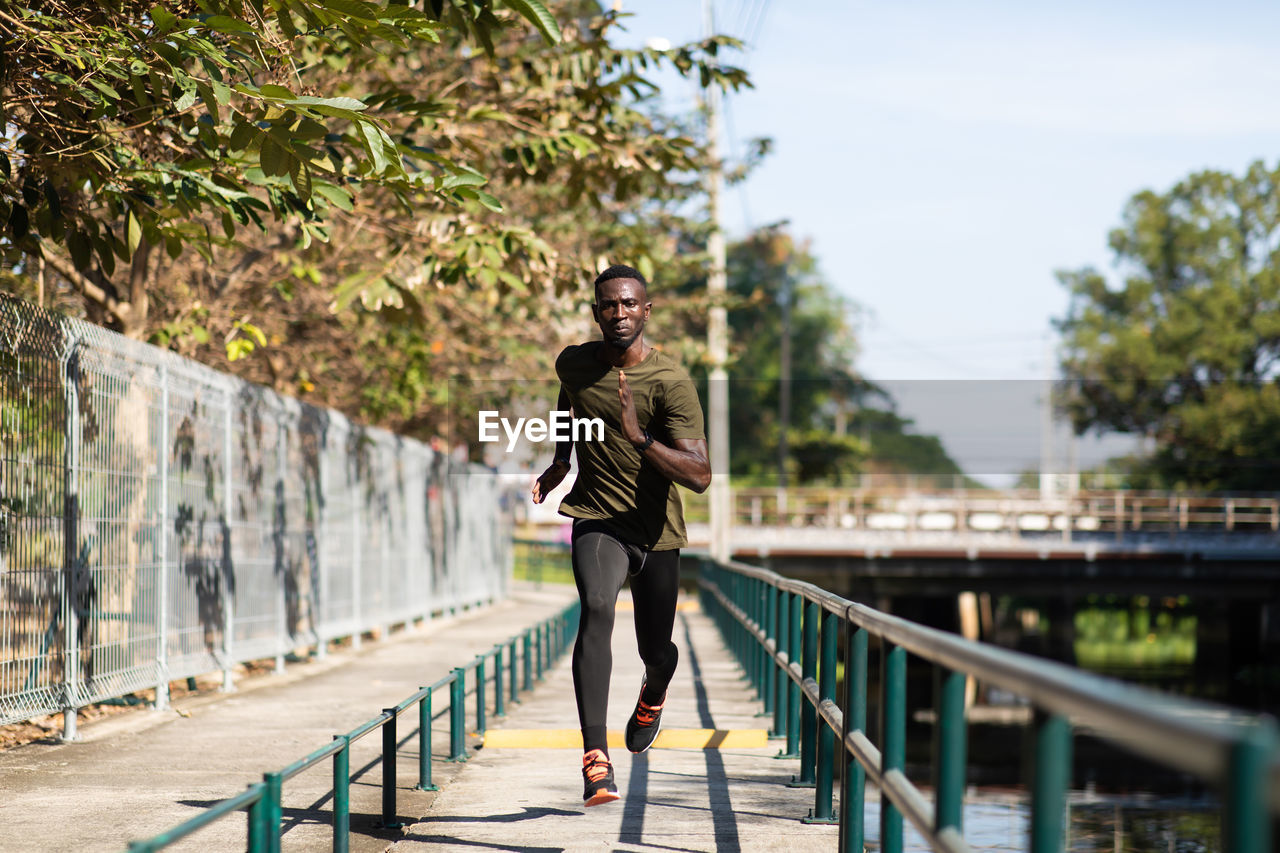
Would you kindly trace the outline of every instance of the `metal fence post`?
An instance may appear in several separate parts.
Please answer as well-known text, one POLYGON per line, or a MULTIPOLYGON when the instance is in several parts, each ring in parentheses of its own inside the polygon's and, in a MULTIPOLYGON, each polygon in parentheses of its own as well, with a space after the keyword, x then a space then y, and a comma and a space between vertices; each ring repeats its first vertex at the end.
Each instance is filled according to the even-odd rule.
MULTIPOLYGON (((263 853, 268 849, 267 833, 266 799, 265 788, 258 799, 249 806, 246 817, 247 846, 249 853, 263 853)), ((252 789, 262 783, 254 783, 246 787, 252 789)))
POLYGON ((269 853, 280 853, 280 828, 282 813, 281 797, 282 793, 282 777, 277 771, 264 774, 265 791, 264 796, 266 803, 264 811, 265 825, 266 846, 269 853))
MULTIPOLYGON (((786 669, 780 669, 777 675, 776 684, 774 731, 771 736, 786 739, 789 730, 788 715, 790 679, 786 669)), ((777 640, 780 652, 784 655, 788 666, 791 658, 790 643, 790 617, 789 594, 779 590, 776 603, 778 614, 777 640)), ((779 756, 786 756, 789 750, 783 749, 779 756)))
POLYGON ((503 689, 504 667, 504 644, 497 644, 494 649, 494 669, 495 717, 500 718, 505 716, 505 705, 503 689))
POLYGON ((532 654, 532 642, 531 635, 533 629, 526 629, 523 635, 523 690, 528 691, 532 689, 532 669, 533 665, 532 654))
POLYGON ((453 669, 454 678, 451 684, 450 707, 450 735, 451 747, 450 760, 457 762, 465 761, 467 757, 465 749, 465 668, 459 667, 453 669))
POLYGON ((476 656, 475 679, 476 721, 476 733, 482 737, 486 730, 486 659, 484 655, 476 656))
POLYGON ((1276 748, 1277 738, 1274 722, 1265 719, 1251 725, 1241 738, 1232 746, 1228 768, 1222 818, 1224 850, 1230 853, 1264 853, 1271 850, 1271 826, 1267 800, 1269 765, 1276 748))
MULTIPOLYGON (((903 770, 905 762, 905 730, 906 654, 905 650, 882 639, 881 694, 881 729, 882 773, 903 770)), ((882 790, 881 797, 880 822, 881 853, 901 853, 903 845, 903 819, 900 812, 882 790)))
MULTIPOLYGON (((223 517, 223 536, 232 537, 233 504, 232 489, 232 386, 229 378, 225 388, 223 463, 223 517)), ((223 647, 223 675, 222 692, 231 692, 235 690, 233 675, 234 663, 234 613, 235 605, 229 566, 223 565, 222 589, 224 608, 223 647)), ((224 559, 229 559, 232 552, 232 541, 227 541, 222 548, 224 559)), ((276 843, 274 848, 278 849, 278 823, 277 819, 276 843)))
POLYGON ((1064 846, 1064 820, 1066 797, 1071 775, 1072 753, 1072 732, 1069 720, 1061 715, 1047 714, 1037 709, 1033 721, 1034 750, 1033 755, 1029 851, 1033 853, 1061 853, 1064 846))
POLYGON ((514 637, 508 641, 509 650, 508 659, 509 678, 508 689, 508 694, 512 703, 519 703, 517 669, 517 651, 518 641, 514 637))
POLYGON ((351 488, 352 499, 355 504, 351 512, 352 526, 351 574, 353 611, 352 650, 361 649, 364 624, 363 620, 361 543, 363 528, 363 515, 360 504, 362 490, 358 481, 351 488))
MULTIPOLYGON (((786 754, 790 757, 800 757, 801 701, 801 690, 794 678, 788 677, 787 743, 786 754)), ((800 660, 802 621, 802 599, 799 593, 793 592, 789 594, 789 638, 788 642, 789 668, 800 660)))
POLYGON ((935 792, 935 825, 938 831, 948 827, 954 828, 958 833, 962 831, 964 788, 965 790, 967 738, 965 715, 965 673, 934 668, 934 683, 936 723, 934 728, 933 769, 935 792))
POLYGON ((846 623, 847 649, 845 676, 845 697, 843 713, 842 752, 845 760, 841 799, 839 849, 841 853, 863 853, 865 838, 865 769, 843 746, 848 734, 855 731, 865 733, 868 654, 868 635, 866 629, 856 628, 850 620, 846 623))
MULTIPOLYGON (((835 756, 835 733, 825 721, 818 721, 817 739, 815 799, 815 807, 803 822, 813 824, 832 824, 838 822, 833 814, 832 803, 835 756)), ((818 669, 819 689, 819 701, 834 701, 836 688, 836 662, 839 615, 822 609, 822 615, 820 660, 818 669)))
POLYGON ((79 383, 79 342, 74 337, 69 340, 63 375, 66 412, 64 445, 65 465, 63 526, 64 536, 61 603, 64 642, 63 687, 63 741, 77 740, 79 662, 79 617, 78 600, 80 568, 79 525, 80 519, 78 470, 80 462, 79 383))
POLYGON ((382 727, 382 810, 381 827, 389 829, 401 828, 405 825, 397 820, 397 713, 395 708, 386 708, 381 712, 390 716, 382 727))
POLYGON ((543 680, 544 658, 544 626, 540 623, 534 628, 535 634, 536 660, 536 678, 539 682, 543 680))
MULTIPOLYGON (((791 787, 813 787, 815 783, 815 774, 817 721, 816 708, 805 696, 801 702, 800 775, 792 778, 791 787)), ((801 661, 803 680, 815 679, 817 674, 817 638, 820 607, 816 602, 806 601, 804 607, 801 661)))
POLYGON ((432 783, 432 691, 428 688, 425 696, 418 702, 419 710, 419 781, 417 789, 424 791, 435 791, 439 788, 432 783))
POLYGON ((350 739, 348 735, 335 735, 333 739, 342 741, 344 745, 334 754, 333 767, 334 807, 333 826, 333 853, 348 853, 350 828, 349 809, 350 768, 349 764, 350 750, 350 739))
POLYGON ((160 492, 157 534, 158 567, 157 592, 157 672, 155 710, 166 710, 169 706, 169 676, 167 654, 168 605, 168 466, 170 453, 168 436, 169 426, 169 386, 167 366, 163 364, 160 369, 161 401, 160 424, 160 435, 154 444, 156 448, 160 492))
MULTIPOLYGON (((284 649, 288 641, 287 622, 287 585, 282 562, 282 570, 279 576, 279 588, 276 595, 277 603, 277 621, 278 643, 275 658, 275 674, 282 674, 286 671, 284 649)), ((282 418, 277 425, 277 473, 278 481, 281 485, 277 500, 284 502, 283 485, 287 477, 286 458, 286 441, 287 431, 282 418)), ((281 506, 277 508, 277 518, 284 518, 285 507, 281 506)), ((284 536, 283 529, 279 535, 284 536)))
POLYGON ((768 641, 773 641, 775 652, 777 648, 777 627, 776 612, 777 588, 767 583, 764 587, 765 593, 764 610, 764 626, 765 646, 762 651, 763 679, 763 695, 764 703, 762 716, 773 716, 773 730, 770 735, 777 735, 776 695, 777 671, 776 663, 767 645, 768 641))

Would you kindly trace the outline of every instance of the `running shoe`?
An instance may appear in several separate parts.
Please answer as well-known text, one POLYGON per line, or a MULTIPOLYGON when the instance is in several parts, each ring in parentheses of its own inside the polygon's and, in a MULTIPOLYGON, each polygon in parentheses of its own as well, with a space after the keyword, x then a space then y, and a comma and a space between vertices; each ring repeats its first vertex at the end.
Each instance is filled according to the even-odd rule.
POLYGON ((583 755, 584 805, 589 807, 615 801, 620 799, 614 779, 613 768, 604 752, 599 749, 594 749, 583 755))
POLYGON ((625 743, 628 750, 633 753, 643 753, 652 745, 660 729, 662 713, 666 698, 665 692, 660 703, 656 705, 649 705, 643 701, 645 679, 642 684, 640 697, 625 729, 625 743))

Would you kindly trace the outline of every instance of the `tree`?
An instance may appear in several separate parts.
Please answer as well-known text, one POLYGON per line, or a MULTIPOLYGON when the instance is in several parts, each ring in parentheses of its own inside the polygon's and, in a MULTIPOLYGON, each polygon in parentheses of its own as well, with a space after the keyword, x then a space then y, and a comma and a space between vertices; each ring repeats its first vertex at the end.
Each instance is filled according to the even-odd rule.
MULTIPOLYGON (((147 329, 149 293, 159 250, 176 259, 190 247, 208 255, 216 245, 232 242, 245 225, 265 230, 268 222, 297 224, 304 242, 326 237, 325 222, 332 208, 350 208, 353 191, 367 184, 385 189, 406 205, 422 193, 458 203, 470 200, 493 204, 477 188, 485 179, 463 163, 391 137, 377 102, 338 88, 321 91, 312 86, 311 68, 461 31, 486 45, 502 24, 489 3, 436 0, 426 13, 405 4, 336 0, 204 0, 153 5, 125 0, 92 3, 59 0, 37 4, 0 3, 0 23, 7 59, 0 70, 7 144, 0 154, 0 217, 5 221, 2 248, 11 265, 33 258, 47 264, 81 293, 97 319, 138 337, 147 329)), ((507 4, 534 24, 550 42, 559 39, 558 25, 538 0, 513 0, 507 4)), ((396 111, 422 111, 425 105, 401 104, 396 111)))
MULTIPOLYGON (((959 469, 934 437, 910 434, 911 422, 895 414, 893 401, 884 390, 861 377, 853 366, 857 350, 850 305, 823 279, 816 257, 779 225, 760 230, 729 247, 727 261, 731 363, 730 405, 731 473, 739 483, 769 485, 778 483, 778 456, 782 426, 780 409, 784 299, 790 300, 789 332, 791 345, 790 390, 786 461, 788 483, 795 485, 850 485, 862 473, 959 474, 959 469)), ((703 280, 693 279, 683 288, 694 294, 705 287, 703 280)), ((705 382, 705 363, 695 373, 705 382)), ((706 334, 695 326, 693 334, 706 334)))
MULTIPOLYGON (((717 37, 667 51, 617 49, 609 42, 621 16, 582 0, 557 3, 553 19, 538 2, 431 2, 421 14, 401 5, 332 0, 268 1, 264 7, 234 3, 186 5, 171 22, 164 11, 117 3, 95 14, 68 4, 58 39, 93 54, 73 91, 86 100, 106 84, 128 105, 96 116, 87 101, 68 114, 122 149, 119 158, 151 167, 108 170, 99 193, 74 194, 97 165, 90 152, 74 151, 62 186, 57 157, 13 159, 16 180, 0 186, 0 200, 27 211, 28 231, 2 242, 11 275, 28 276, 34 259, 45 256, 73 284, 91 319, 384 425, 429 433, 440 419, 450 374, 514 377, 555 343, 512 334, 513 327, 545 326, 559 336, 583 274, 602 256, 625 257, 649 269, 677 262, 677 246, 705 228, 687 210, 704 153, 683 122, 656 110, 651 75, 662 65, 729 87, 745 85, 745 74, 715 59, 733 40, 717 37), (120 127, 139 110, 133 85, 102 78, 103 49, 125 31, 124 53, 155 54, 139 83, 153 105, 144 128, 120 127), (178 182, 178 205, 138 179, 143 171, 164 186, 175 168, 192 173, 178 182), (223 89, 215 85, 204 53, 215 48, 236 61, 221 67, 223 89), (142 278, 112 265, 135 252, 151 252, 142 278), (33 208, 16 188, 52 186, 60 213, 37 191, 33 208), (94 232, 87 261, 78 236, 94 232), (196 79, 194 101, 181 85, 196 79), (179 150, 154 144, 158 133, 179 150)), ((57 122, 32 112, 17 143, 32 150, 57 122)), ((60 54, 47 52, 25 63, 32 80, 64 73, 60 54)), ((28 13, 0 8, 6 27, 30 39, 28 13)), ((21 111, 20 87, 5 77, 5 109, 21 111)))
POLYGON ((1135 195, 1125 208, 1122 225, 1109 235, 1124 281, 1110 282, 1093 268, 1059 272, 1059 279, 1072 293, 1068 313, 1056 323, 1063 335, 1064 406, 1078 432, 1111 430, 1154 437, 1156 450, 1134 475, 1162 487, 1247 490, 1275 489, 1280 466, 1280 261, 1280 169, 1269 169, 1259 160, 1239 176, 1213 170, 1194 173, 1163 194, 1148 190, 1135 195))

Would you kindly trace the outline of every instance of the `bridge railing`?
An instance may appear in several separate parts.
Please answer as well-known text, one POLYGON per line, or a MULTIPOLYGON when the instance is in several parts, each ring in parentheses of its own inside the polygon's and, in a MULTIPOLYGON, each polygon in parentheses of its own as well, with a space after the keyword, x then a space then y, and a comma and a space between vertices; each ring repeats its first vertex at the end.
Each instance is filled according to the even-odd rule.
MULTIPOLYGON (((1035 490, 985 490, 883 484, 852 487, 735 488, 732 494, 733 524, 756 527, 817 528, 868 531, 932 531, 962 533, 1107 532, 1122 538, 1126 532, 1164 532, 1169 534, 1215 532, 1280 533, 1280 495, 1225 495, 1115 490, 1081 490, 1046 496, 1035 490)), ((705 499, 692 495, 688 515, 692 522, 706 521, 705 499)))
POLYGON ((528 691, 572 645, 580 615, 580 603, 576 603, 499 644, 369 720, 278 771, 265 773, 261 782, 249 785, 246 791, 211 806, 198 815, 149 839, 130 842, 127 853, 155 853, 236 812, 245 811, 248 853, 279 853, 281 848, 282 792, 285 782, 332 757, 332 835, 331 850, 346 853, 350 848, 350 745, 380 729, 381 733, 381 828, 400 828, 397 803, 397 719, 416 705, 417 721, 418 782, 415 790, 434 791, 432 744, 433 721, 447 712, 433 710, 433 696, 448 688, 449 762, 466 761, 467 697, 474 697, 473 732, 484 736, 489 694, 492 689, 494 715, 503 716, 507 700, 517 700, 521 692, 528 691), (472 691, 467 690, 468 673, 472 673, 472 691))
POLYGON ((786 737, 786 754, 800 758, 800 773, 793 784, 815 787, 815 806, 806 821, 835 822, 831 801, 837 761, 841 771, 840 850, 862 851, 864 786, 868 778, 880 789, 880 850, 901 853, 904 815, 936 851, 967 851, 962 822, 967 756, 964 686, 967 675, 1025 698, 1034 707, 1029 849, 1037 853, 1057 853, 1063 849, 1066 799, 1071 779, 1073 732, 1083 728, 1129 752, 1204 780, 1221 790, 1224 849, 1233 853, 1269 852, 1270 814, 1280 814, 1280 761, 1275 721, 1158 693, 1031 656, 967 640, 851 602, 815 586, 746 564, 703 561, 699 581, 705 611, 712 615, 773 718, 773 735, 786 737), (932 747, 933 804, 905 777, 907 654, 933 663, 936 722, 932 747), (880 640, 879 744, 872 743, 867 733, 869 638, 880 640), (837 656, 843 648, 844 680, 837 700, 837 656))

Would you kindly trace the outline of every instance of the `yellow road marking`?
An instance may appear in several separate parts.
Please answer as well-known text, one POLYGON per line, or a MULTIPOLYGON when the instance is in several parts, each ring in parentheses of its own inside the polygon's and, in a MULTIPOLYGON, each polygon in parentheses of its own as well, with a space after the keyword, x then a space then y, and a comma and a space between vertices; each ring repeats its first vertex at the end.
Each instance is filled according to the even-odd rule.
MULTIPOLYGON (((653 748, 711 749, 720 748, 760 748, 768 745, 766 730, 665 729, 660 731, 653 748)), ((576 729, 496 729, 485 732, 484 741, 485 748, 554 748, 559 749, 582 748, 582 733, 576 729)), ((608 734, 608 747, 625 748, 624 733, 611 730, 608 734)))

